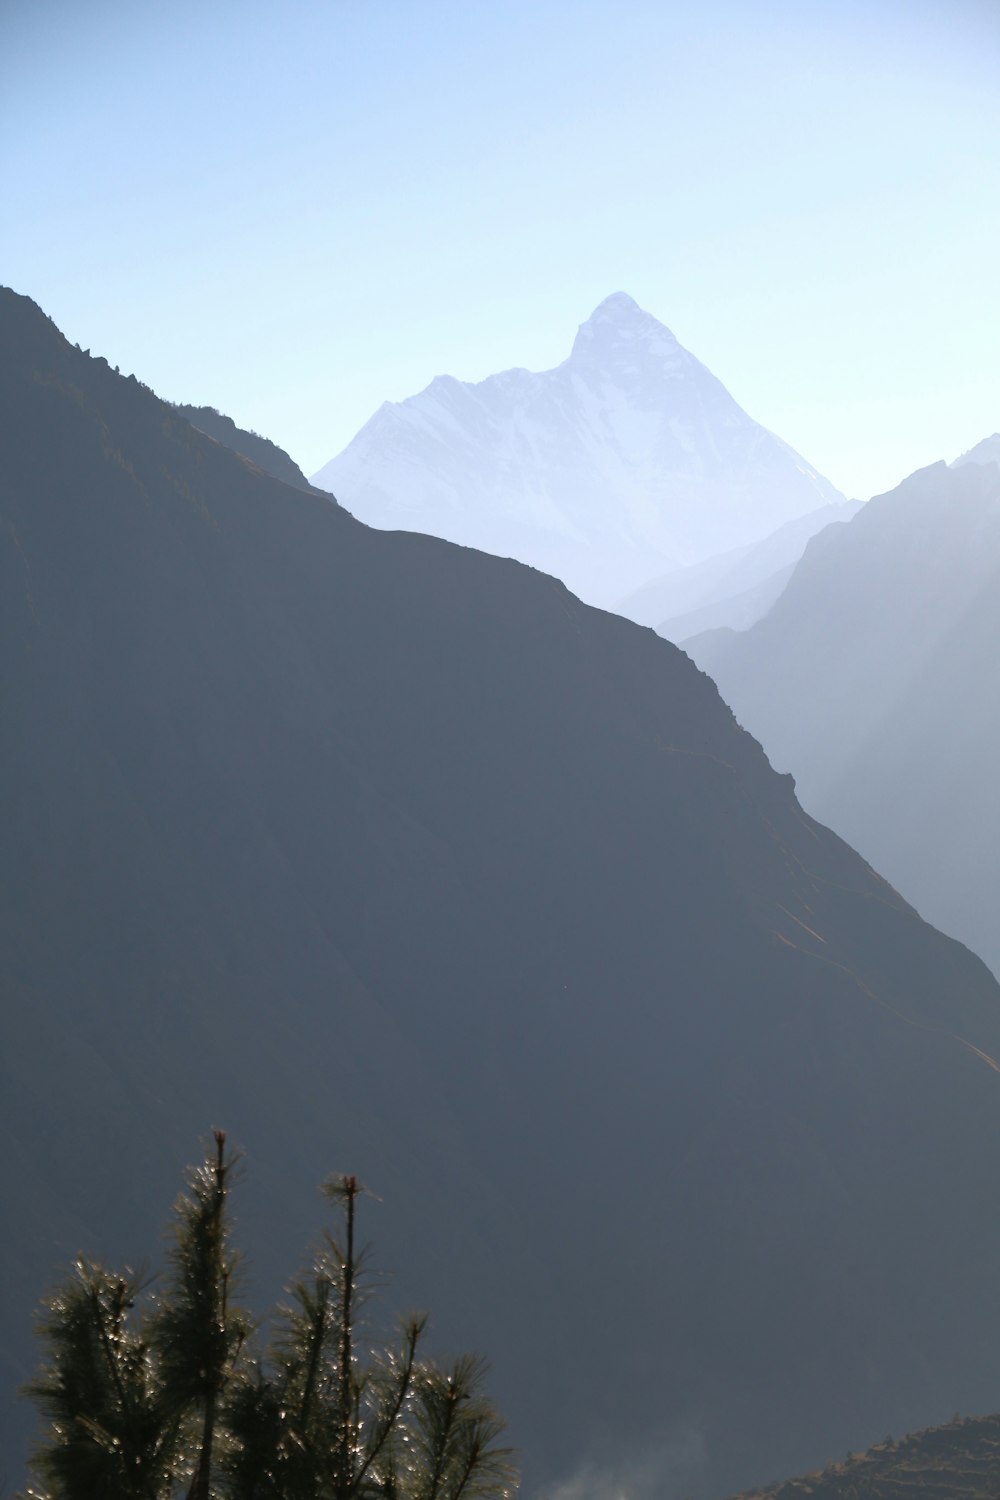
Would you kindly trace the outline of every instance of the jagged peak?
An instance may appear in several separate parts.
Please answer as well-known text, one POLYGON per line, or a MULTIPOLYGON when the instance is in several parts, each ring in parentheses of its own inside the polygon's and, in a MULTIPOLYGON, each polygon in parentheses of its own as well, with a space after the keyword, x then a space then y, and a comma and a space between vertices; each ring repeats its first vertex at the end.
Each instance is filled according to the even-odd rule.
POLYGON ((994 432, 955 459, 950 467, 958 467, 970 464, 979 464, 1000 462, 1000 433, 994 432))
POLYGON ((604 358, 618 349, 634 349, 637 344, 644 346, 652 353, 671 354, 680 351, 680 345, 670 330, 644 309, 627 293, 618 291, 605 298, 579 328, 570 359, 604 358))
POLYGON ((632 297, 624 291, 618 291, 611 294, 600 303, 594 311, 591 318, 596 318, 601 315, 627 315, 638 313, 647 316, 632 297))

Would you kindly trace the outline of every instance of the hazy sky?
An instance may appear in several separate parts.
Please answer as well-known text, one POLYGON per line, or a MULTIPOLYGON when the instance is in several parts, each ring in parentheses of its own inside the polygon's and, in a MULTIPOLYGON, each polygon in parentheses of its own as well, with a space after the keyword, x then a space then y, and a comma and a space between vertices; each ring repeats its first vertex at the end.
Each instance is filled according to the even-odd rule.
POLYGON ((336 453, 383 400, 408 396, 441 372, 470 380, 515 364, 544 369, 566 357, 577 326, 610 291, 627 290, 715 372, 750 413, 794 445, 847 493, 868 496, 935 458, 956 456, 1000 424, 1000 0, 797 0, 791 4, 614 0, 225 0, 7 0, 0 8, 0 279, 37 299, 69 336, 175 399, 210 403, 283 444, 309 473, 336 453))

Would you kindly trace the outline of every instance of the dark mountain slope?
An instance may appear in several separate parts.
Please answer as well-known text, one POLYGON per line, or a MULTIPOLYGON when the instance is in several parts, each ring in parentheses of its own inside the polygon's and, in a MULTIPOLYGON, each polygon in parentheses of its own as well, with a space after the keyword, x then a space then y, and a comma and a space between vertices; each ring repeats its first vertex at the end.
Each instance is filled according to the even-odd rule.
POLYGON ((371 532, 326 500, 278 483, 200 434, 148 391, 71 349, 31 303, 6 293, 0 302, 4 434, 0 478, 2 588, 3 976, 8 1013, 1 1109, 11 1168, 2 1279, 7 1358, 24 1367, 30 1306, 51 1269, 76 1249, 140 1258, 197 1133, 223 1122, 251 1154, 242 1210, 256 1295, 271 1297, 318 1216, 313 1185, 334 1168, 357 1169, 384 1200, 367 1211, 402 1304, 431 1306, 444 1346, 478 1345, 496 1361, 495 1389, 524 1451, 529 1487, 685 1435, 684 1493, 711 1494, 987 1401, 1000 1382, 1000 1294, 994 1273, 1000 1077, 974 1049, 1000 1054, 1000 991, 972 955, 930 929, 844 844, 807 818, 704 676, 655 634, 589 608, 533 570, 415 535, 371 532))
POLYGON ((908 1435, 897 1442, 889 1438, 867 1450, 802 1477, 742 1494, 732 1500, 798 1500, 805 1496, 815 1500, 922 1500, 993 1500, 1000 1491, 1000 1415, 955 1420, 951 1423, 908 1435))
POLYGON ((305 476, 287 453, 276 444, 254 432, 239 428, 232 419, 211 407, 177 404, 174 409, 195 427, 248 459, 266 473, 298 488, 308 491, 312 488, 305 476))
POLYGON ((942 463, 917 473, 891 493, 874 499, 847 525, 824 532, 811 544, 781 599, 764 619, 744 634, 712 633, 685 643, 692 656, 713 675, 738 717, 762 742, 776 765, 794 771, 805 805, 864 852, 932 921, 961 938, 1000 970, 1000 785, 996 772, 1000 729, 997 662, 1000 657, 1000 468, 971 462, 950 468, 942 463))

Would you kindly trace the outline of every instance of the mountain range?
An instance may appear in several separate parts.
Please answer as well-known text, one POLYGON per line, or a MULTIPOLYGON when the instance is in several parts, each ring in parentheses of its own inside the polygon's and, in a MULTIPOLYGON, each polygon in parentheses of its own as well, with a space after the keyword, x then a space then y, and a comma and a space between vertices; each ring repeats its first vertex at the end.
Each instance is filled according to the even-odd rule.
POLYGON ((580 328, 569 357, 555 369, 537 373, 515 368, 472 384, 441 375, 417 396, 382 406, 341 453, 312 476, 314 484, 332 491, 353 515, 378 528, 425 532, 501 556, 512 556, 558 577, 586 601, 609 607, 665 571, 758 541, 784 523, 844 498, 794 451, 746 415, 721 384, 669 331, 622 292, 604 300, 580 328))
POLYGON ((1000 647, 1000 466, 987 455, 990 441, 974 450, 988 459, 935 464, 913 475, 891 493, 873 499, 846 525, 827 528, 810 542, 784 592, 764 618, 745 632, 714 631, 685 641, 685 650, 714 678, 739 719, 760 740, 776 767, 793 770, 804 805, 858 848, 934 923, 965 941, 1000 973, 1000 779, 997 775, 1000 711, 996 682, 1000 647))
MULTIPOLYGON (((808 816, 703 673, 655 633, 584 604, 540 571, 420 535, 370 530, 325 496, 282 481, 199 429, 140 383, 73 348, 32 302, 0 293, 1 776, 0 975, 7 1014, 0 1103, 6 1170, 0 1313, 6 1391, 31 1370, 31 1307, 75 1252, 135 1262, 201 1133, 222 1124, 251 1163, 238 1197, 239 1239, 256 1247, 243 1292, 269 1305, 323 1216, 315 1186, 335 1170, 355 1170, 369 1186, 363 1220, 400 1306, 430 1307, 439 1347, 487 1353, 531 1495, 575 1483, 588 1464, 645 1463, 655 1491, 712 1496, 992 1401, 1000 1384, 1000 1285, 995 1274, 1000 1168, 1000 989, 978 958, 930 927, 848 845, 808 816)), ((4 1454, 23 1452, 25 1413, 4 1416, 4 1454)))

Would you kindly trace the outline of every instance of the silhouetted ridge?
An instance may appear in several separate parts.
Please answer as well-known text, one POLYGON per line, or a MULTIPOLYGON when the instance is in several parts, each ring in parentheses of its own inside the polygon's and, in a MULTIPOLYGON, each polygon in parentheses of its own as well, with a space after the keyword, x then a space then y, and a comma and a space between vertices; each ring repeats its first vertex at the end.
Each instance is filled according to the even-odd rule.
POLYGON ((675 1429, 698 1434, 679 1493, 708 1496, 988 1402, 1000 1383, 1000 1286, 995 1275, 1000 1088, 984 1054, 1000 1055, 1000 992, 978 960, 925 925, 849 848, 807 817, 704 675, 654 633, 590 608, 535 570, 418 535, 370 531, 327 500, 280 483, 199 432, 148 391, 69 347, 34 308, 0 296, 0 569, 1 984, 7 1007, 0 1093, 8 1216, 0 1265, 6 1390, 29 1373, 31 1308, 48 1277, 77 1251, 139 1260, 193 1136, 219 1121, 254 1155, 240 1214, 256 1253, 249 1296, 273 1302, 313 1224, 311 1188, 345 1164, 379 1193, 377 1239, 407 1246, 397 1301, 434 1307, 438 1345, 483 1350, 532 1491, 592 1460, 611 1465, 675 1429))
POLYGON ((207 406, 198 407, 178 403, 174 408, 197 428, 246 458, 274 477, 307 491, 312 488, 305 476, 285 451, 269 440, 254 432, 239 428, 232 419, 207 406))

